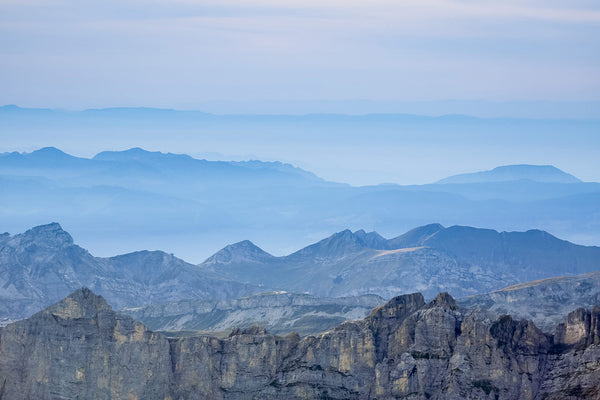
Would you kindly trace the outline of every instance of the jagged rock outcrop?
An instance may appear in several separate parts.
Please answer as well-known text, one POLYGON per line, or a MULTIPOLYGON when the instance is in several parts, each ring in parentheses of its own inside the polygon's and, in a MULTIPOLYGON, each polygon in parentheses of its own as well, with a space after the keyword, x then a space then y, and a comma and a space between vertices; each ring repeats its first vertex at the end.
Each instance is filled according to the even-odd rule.
POLYGON ((93 399, 159 399, 168 398, 172 385, 169 343, 163 336, 150 331, 142 324, 112 311, 104 299, 94 294, 88 289, 80 289, 65 299, 28 319, 11 324, 0 331, 0 399, 74 399, 78 398, 93 399))
POLYGON ((462 307, 469 308, 479 307, 491 310, 499 315, 509 314, 514 317, 530 319, 541 329, 548 333, 552 332, 555 326, 562 321, 573 310, 578 307, 591 308, 600 303, 600 271, 585 274, 572 276, 562 276, 529 282, 525 282, 488 293, 476 295, 457 300, 462 307))
POLYGON ((559 324, 556 329, 555 342, 560 345, 565 346, 575 346, 578 348, 585 348, 592 345, 600 345, 600 307, 596 306, 591 310, 587 310, 580 308, 570 313, 564 323, 559 324))
POLYGON ((112 311, 104 300, 83 288, 55 305, 27 319, 0 329, 0 398, 14 399, 101 398, 167 399, 452 399, 597 399, 600 395, 600 309, 574 311, 553 335, 546 335, 527 320, 516 321, 507 316, 494 320, 487 311, 460 309, 452 297, 443 292, 427 305, 420 293, 401 296, 376 309, 364 320, 348 321, 325 333, 300 339, 299 335, 275 336, 256 326, 235 330, 225 339, 206 336, 169 338, 146 329, 142 324, 112 311))

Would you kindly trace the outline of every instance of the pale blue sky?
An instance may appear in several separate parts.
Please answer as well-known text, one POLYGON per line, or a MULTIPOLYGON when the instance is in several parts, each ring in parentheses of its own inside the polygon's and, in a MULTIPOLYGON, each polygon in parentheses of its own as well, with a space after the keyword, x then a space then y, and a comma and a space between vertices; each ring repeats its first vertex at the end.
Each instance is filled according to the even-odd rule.
POLYGON ((302 0, 204 0, 103 0, 0 0, 0 104, 74 109, 114 106, 145 106, 202 109, 205 105, 215 111, 215 104, 290 101, 343 101, 359 99, 377 102, 456 99, 461 100, 513 101, 518 100, 575 101, 600 100, 600 5, 599 1, 515 0, 500 1, 438 0, 302 0))

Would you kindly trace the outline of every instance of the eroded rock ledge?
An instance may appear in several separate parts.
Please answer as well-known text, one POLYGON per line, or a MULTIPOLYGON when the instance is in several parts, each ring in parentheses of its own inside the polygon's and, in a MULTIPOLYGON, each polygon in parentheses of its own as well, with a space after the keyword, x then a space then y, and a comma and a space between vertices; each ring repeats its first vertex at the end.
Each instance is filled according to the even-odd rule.
POLYGON ((323 334, 301 338, 297 335, 274 336, 257 327, 235 331, 225 340, 207 336, 171 338, 150 331, 142 324, 113 311, 104 300, 87 289, 80 289, 62 301, 28 319, 14 323, 0 330, 0 399, 282 399, 306 398, 319 399, 594 399, 600 398, 600 308, 574 310, 552 335, 544 334, 529 321, 517 321, 507 316, 494 320, 484 311, 460 309, 449 294, 440 294, 427 305, 420 293, 396 297, 363 320, 347 322, 323 334))

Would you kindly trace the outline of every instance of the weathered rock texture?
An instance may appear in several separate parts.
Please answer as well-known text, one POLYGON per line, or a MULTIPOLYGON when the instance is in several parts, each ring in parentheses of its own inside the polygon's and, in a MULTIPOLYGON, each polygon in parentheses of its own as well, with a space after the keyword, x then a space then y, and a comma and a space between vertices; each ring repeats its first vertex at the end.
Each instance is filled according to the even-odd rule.
POLYGON ((368 295, 343 298, 320 298, 308 295, 283 292, 270 292, 245 297, 240 299, 215 301, 190 299, 169 303, 127 308, 119 311, 143 323, 152 330, 165 331, 197 330, 206 331, 226 331, 236 327, 243 328, 257 324, 264 327, 274 334, 283 335, 295 332, 301 335, 321 333, 338 325, 348 319, 361 319, 368 315, 372 309, 384 303, 384 299, 374 295, 368 295))
POLYGON ((457 300, 458 304, 466 308, 480 307, 490 310, 499 315, 508 314, 514 317, 530 319, 541 329, 546 332, 552 332, 555 326, 562 321, 574 309, 578 307, 592 308, 600 303, 600 270, 582 275, 555 277, 531 282, 526 282, 488 293, 471 296, 457 300))
POLYGON ((260 327, 234 330, 226 340, 205 336, 168 338, 147 330, 143 325, 112 311, 102 299, 84 288, 55 305, 27 319, 0 329, 0 399, 73 399, 77 398, 188 399, 511 399, 600 399, 600 309, 574 311, 552 336, 544 333, 528 320, 516 321, 507 316, 492 321, 485 312, 461 310, 450 295, 441 294, 427 305, 419 293, 395 298, 362 320, 346 322, 323 334, 300 339, 296 334, 283 337, 269 335, 260 327))

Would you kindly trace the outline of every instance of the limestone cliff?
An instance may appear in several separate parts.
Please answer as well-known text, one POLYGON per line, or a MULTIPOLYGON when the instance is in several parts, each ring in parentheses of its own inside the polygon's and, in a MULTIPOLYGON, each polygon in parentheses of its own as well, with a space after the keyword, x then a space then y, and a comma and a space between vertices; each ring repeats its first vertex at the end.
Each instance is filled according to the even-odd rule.
POLYGON ((301 338, 297 335, 275 336, 258 327, 235 329, 225 340, 207 336, 171 338, 152 332, 131 318, 113 312, 103 299, 82 288, 61 302, 27 319, 0 329, 0 399, 218 399, 560 399, 599 399, 600 392, 600 309, 574 311, 552 336, 544 333, 531 322, 504 317, 495 320, 487 312, 460 309, 448 294, 440 294, 428 305, 419 293, 396 297, 361 321, 348 321, 320 335, 301 338))

